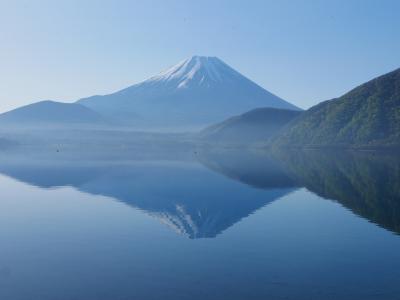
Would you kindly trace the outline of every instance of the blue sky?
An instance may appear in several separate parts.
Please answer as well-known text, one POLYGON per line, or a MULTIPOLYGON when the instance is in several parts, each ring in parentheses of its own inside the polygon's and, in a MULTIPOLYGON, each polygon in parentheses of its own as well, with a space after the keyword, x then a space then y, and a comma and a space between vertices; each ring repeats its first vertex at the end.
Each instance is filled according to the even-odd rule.
POLYGON ((0 112, 25 104, 44 99, 71 101, 90 95, 110 93, 144 79, 192 55, 217 56, 248 77, 270 91, 300 107, 307 108, 323 100, 339 96, 355 86, 384 73, 400 67, 400 1, 395 0, 323 1, 205 1, 105 1, 75 0, 41 1, 0 0, 0 112))

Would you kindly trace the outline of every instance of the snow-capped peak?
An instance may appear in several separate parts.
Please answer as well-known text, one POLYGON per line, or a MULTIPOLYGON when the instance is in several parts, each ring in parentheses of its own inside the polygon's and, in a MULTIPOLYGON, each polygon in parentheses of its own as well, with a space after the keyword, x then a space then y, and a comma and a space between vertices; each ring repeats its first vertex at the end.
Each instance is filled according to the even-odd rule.
POLYGON ((185 60, 184 60, 172 67, 147 80, 147 82, 168 82, 176 84, 176 88, 185 88, 191 85, 209 85, 213 83, 224 81, 233 76, 235 77, 239 74, 218 58, 217 57, 199 56, 194 56, 185 60))
POLYGON ((119 120, 134 125, 138 128, 177 128, 182 126, 186 129, 190 126, 202 126, 218 122, 232 116, 260 107, 269 107, 287 109, 297 109, 296 107, 264 89, 232 68, 216 57, 193 56, 162 72, 146 80, 109 95, 95 96, 79 100, 79 103, 111 119, 119 120))

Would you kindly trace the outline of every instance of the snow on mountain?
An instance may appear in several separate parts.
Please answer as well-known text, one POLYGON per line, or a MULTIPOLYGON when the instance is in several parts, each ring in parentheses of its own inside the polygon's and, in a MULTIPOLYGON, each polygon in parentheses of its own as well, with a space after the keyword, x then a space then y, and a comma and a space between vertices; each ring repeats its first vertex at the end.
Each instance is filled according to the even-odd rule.
POLYGON ((222 82, 225 80, 233 80, 241 75, 217 58, 215 57, 205 57, 195 56, 181 62, 167 70, 145 81, 146 82, 151 82, 158 83, 160 82, 172 84, 178 89, 183 88, 188 88, 192 85, 203 86, 209 87, 213 84, 217 84, 222 82))
POLYGON ((193 56, 162 72, 144 81, 117 92, 108 95, 85 98, 77 102, 116 121, 141 128, 181 128, 185 129, 207 125, 258 107, 270 107, 299 110, 298 108, 264 89, 239 73, 216 57, 193 56))

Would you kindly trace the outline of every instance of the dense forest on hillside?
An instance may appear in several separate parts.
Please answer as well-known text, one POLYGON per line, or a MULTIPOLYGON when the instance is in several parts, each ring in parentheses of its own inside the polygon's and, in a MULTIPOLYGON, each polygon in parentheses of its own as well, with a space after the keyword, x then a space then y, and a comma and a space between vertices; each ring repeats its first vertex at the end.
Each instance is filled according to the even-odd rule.
POLYGON ((276 145, 298 147, 309 146, 313 147, 328 146, 363 147, 400 147, 400 68, 392 72, 372 80, 356 88, 339 98, 323 102, 311 108, 290 124, 284 130, 275 142, 276 145))

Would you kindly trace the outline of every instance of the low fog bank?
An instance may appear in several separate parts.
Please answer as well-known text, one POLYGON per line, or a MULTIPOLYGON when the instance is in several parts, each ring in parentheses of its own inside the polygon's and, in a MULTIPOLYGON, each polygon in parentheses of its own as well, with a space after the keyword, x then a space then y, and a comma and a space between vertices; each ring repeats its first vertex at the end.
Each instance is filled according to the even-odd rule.
POLYGON ((0 130, 0 152, 10 160, 14 156, 19 158, 25 156, 34 159, 39 159, 48 157, 52 157, 78 160, 97 159, 128 159, 131 157, 137 159, 143 159, 147 157, 151 157, 170 158, 184 156, 188 153, 192 153, 195 146, 195 141, 192 134, 184 133, 161 133, 98 129, 85 129, 85 130, 61 128, 53 129, 39 129, 39 128, 28 130, 27 129, 15 129, 0 130))
MULTIPOLYGON (((127 127, 107 122, 80 123, 80 119, 76 120, 75 113, 71 113, 68 118, 57 108, 55 116, 49 116, 41 112, 39 116, 23 113, 27 108, 20 108, 20 111, 11 113, 13 122, 6 122, 3 117, 0 123, 0 138, 18 144, 20 149, 32 148, 53 151, 90 151, 94 152, 105 151, 121 151, 143 149, 149 149, 143 151, 151 151, 155 148, 183 148, 201 145, 205 147, 265 147, 271 138, 276 135, 283 126, 302 112, 297 111, 271 108, 258 108, 238 116, 232 117, 217 124, 198 127, 191 127, 169 128, 169 127, 146 129, 127 127)), ((47 108, 56 104, 52 102, 46 101, 37 105, 47 108)), ((77 107, 69 108, 75 111, 77 107)))

